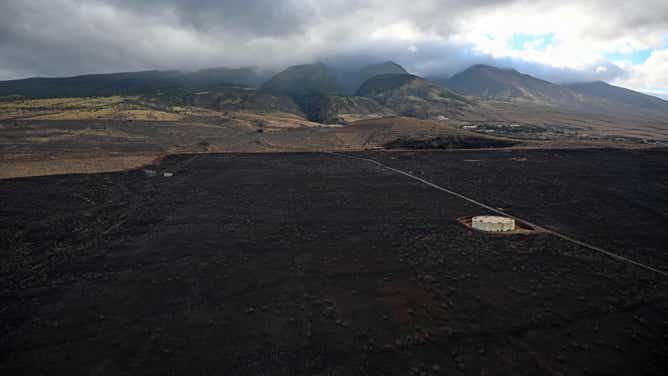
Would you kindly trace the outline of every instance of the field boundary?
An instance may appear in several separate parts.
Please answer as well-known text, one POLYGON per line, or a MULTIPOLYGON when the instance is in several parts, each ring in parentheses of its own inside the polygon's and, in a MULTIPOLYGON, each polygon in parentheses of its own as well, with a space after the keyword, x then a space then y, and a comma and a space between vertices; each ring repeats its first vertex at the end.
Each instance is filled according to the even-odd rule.
POLYGON ((663 276, 668 277, 668 272, 662 270, 615 253, 576 239, 569 236, 505 212, 447 188, 441 186, 402 170, 387 165, 374 159, 354 156, 336 152, 327 152, 327 154, 369 162, 370 162, 382 168, 410 178, 426 185, 454 196, 499 215, 511 218, 518 222, 542 232, 552 235, 579 246, 605 255, 611 258, 658 274, 663 276))

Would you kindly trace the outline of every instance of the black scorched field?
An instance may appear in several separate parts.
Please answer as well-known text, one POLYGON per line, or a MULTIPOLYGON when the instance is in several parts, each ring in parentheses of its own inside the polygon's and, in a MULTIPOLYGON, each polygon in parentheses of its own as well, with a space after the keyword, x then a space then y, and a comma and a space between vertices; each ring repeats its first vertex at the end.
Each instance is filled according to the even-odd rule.
MULTIPOLYGON (((462 226, 456 219, 486 213, 485 209, 369 162, 326 153, 188 155, 169 157, 146 171, 25 178, 0 181, 0 337, 0 374, 122 374, 143 375, 192 374, 305 375, 394 374, 398 375, 483 374, 636 374, 665 375, 668 368, 668 277, 610 258, 549 234, 487 235, 462 226)), ((449 188, 520 217, 654 267, 668 271, 668 150, 514 150, 510 151, 376 152, 350 154, 374 159, 449 188)))

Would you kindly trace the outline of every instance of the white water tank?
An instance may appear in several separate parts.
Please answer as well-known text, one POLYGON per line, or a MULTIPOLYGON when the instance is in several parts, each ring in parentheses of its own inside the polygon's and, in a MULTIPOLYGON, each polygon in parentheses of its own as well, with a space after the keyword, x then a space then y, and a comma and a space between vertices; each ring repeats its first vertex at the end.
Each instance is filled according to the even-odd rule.
POLYGON ((516 227, 515 220, 510 218, 497 216, 477 216, 472 219, 472 228, 482 231, 489 232, 507 232, 514 231, 516 227))

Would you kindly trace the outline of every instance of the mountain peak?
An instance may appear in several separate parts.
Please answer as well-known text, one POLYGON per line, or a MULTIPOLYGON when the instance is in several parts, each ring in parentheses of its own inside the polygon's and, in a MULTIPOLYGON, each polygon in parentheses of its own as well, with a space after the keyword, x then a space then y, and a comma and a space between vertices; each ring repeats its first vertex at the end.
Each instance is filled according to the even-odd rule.
POLYGON ((325 63, 321 62, 316 62, 312 63, 306 64, 301 64, 290 66, 283 71, 291 71, 310 70, 317 70, 328 69, 328 67, 325 63))
POLYGON ((346 93, 351 94, 355 93, 365 81, 376 76, 386 74, 407 74, 406 70, 398 64, 392 61, 386 61, 378 63, 372 64, 365 66, 358 70, 354 71, 349 71, 341 70, 338 72, 339 80, 345 89, 346 93))
POLYGON ((389 73, 391 74, 383 74, 374 76, 365 81, 358 90, 357 95, 364 96, 368 96, 396 88, 415 80, 419 80, 422 78, 407 73, 401 74, 389 73))
POLYGON ((577 104, 577 95, 570 90, 560 86, 519 72, 513 69, 505 69, 484 65, 476 65, 447 79, 446 86, 463 94, 498 100, 527 102, 550 105, 562 105, 573 106, 577 104))
POLYGON ((360 71, 363 77, 363 80, 366 80, 375 76, 385 74, 407 74, 408 72, 400 65, 394 62, 390 61, 386 61, 380 63, 368 65, 362 68, 360 71))
POLYGON ((513 68, 509 68, 499 67, 482 64, 477 64, 470 67, 459 74, 467 72, 470 73, 484 74, 501 75, 506 75, 521 76, 535 78, 528 75, 522 73, 513 68))
POLYGON ((402 115, 428 119, 453 116, 468 108, 470 103, 467 99, 423 78, 409 74, 385 74, 372 77, 363 84, 358 91, 357 95, 371 98, 388 107, 393 109, 402 115))
POLYGON ((292 66, 275 75, 262 86, 263 91, 269 92, 275 94, 286 95, 294 97, 300 97, 306 95, 319 94, 332 94, 342 92, 341 86, 338 79, 335 71, 325 64, 320 62, 292 66))
POLYGON ((362 71, 367 70, 379 70, 377 69, 391 70, 395 71, 398 73, 407 73, 405 69, 400 65, 390 60, 382 62, 368 65, 362 68, 362 71))
POLYGON ((466 70, 473 69, 499 69, 499 68, 484 64, 475 64, 471 66, 466 70))

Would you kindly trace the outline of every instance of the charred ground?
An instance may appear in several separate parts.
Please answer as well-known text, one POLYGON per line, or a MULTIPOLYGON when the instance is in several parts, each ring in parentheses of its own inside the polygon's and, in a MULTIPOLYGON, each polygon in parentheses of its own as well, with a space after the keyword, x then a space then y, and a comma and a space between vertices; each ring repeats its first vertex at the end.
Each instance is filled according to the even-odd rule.
MULTIPOLYGON (((366 162, 320 153, 236 154, 167 157, 155 170, 176 172, 174 178, 148 177, 141 171, 87 175, 71 175, 5 180, 0 183, 2 243, 2 332, 0 368, 4 373, 85 373, 364 374, 539 374, 665 374, 668 345, 666 279, 596 255, 547 234, 495 237, 474 232, 457 223, 456 218, 484 213, 477 207, 366 162)), ((598 244, 665 268, 666 186, 667 151, 569 151, 407 152, 361 153, 466 192, 473 197, 598 244), (576 213, 595 213, 596 218, 622 215, 621 226, 586 218, 572 220, 576 213)))

